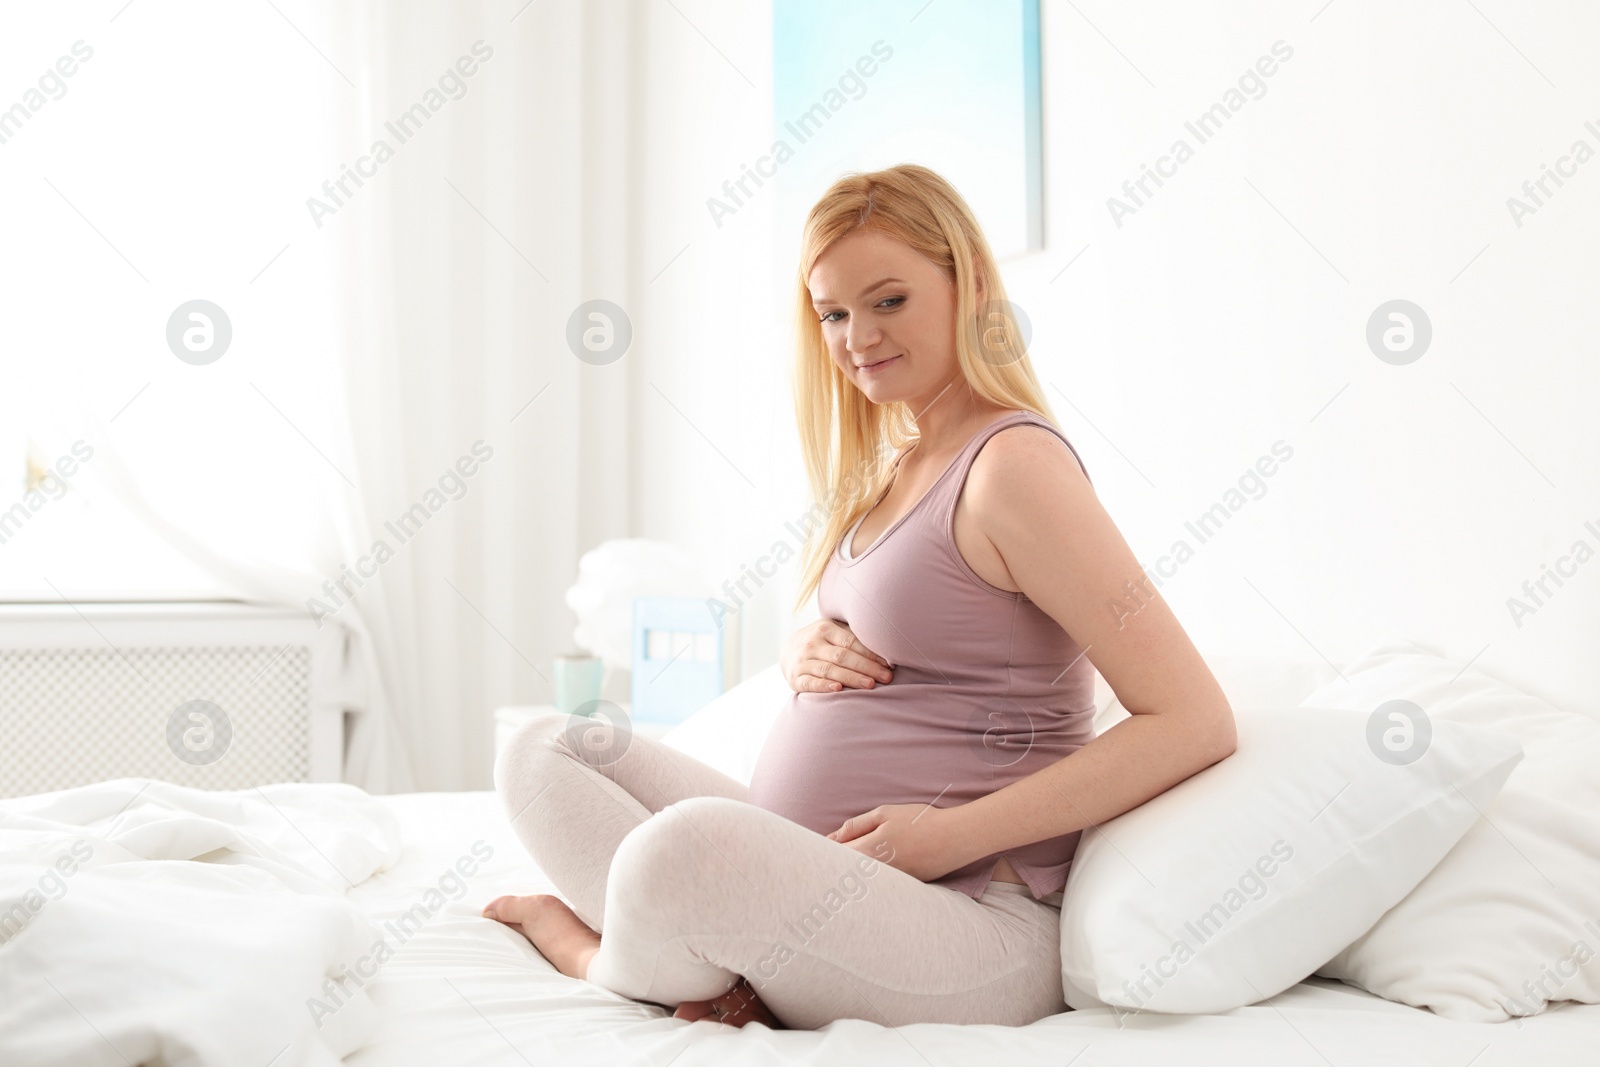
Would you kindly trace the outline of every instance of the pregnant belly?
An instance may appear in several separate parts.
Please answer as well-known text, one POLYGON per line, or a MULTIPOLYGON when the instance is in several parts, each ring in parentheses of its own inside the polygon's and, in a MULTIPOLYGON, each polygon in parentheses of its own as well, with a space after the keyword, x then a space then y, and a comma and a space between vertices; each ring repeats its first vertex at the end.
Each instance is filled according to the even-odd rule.
POLYGON ((1012 780, 1010 773, 997 782, 996 767, 974 748, 975 738, 981 749, 981 733, 968 726, 974 701, 951 693, 948 687, 906 686, 822 694, 798 692, 774 722, 760 753, 750 781, 749 801, 823 835, 833 832, 846 820, 882 804, 931 803, 944 808, 975 799, 1012 780))

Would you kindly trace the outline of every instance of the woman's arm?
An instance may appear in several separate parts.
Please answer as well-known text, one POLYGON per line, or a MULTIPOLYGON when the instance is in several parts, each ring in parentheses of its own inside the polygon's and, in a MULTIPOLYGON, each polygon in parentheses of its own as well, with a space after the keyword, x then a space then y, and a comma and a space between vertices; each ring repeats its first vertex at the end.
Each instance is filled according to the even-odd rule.
POLYGON ((894 804, 848 821, 833 837, 866 851, 888 842, 897 866, 928 881, 986 855, 1098 825, 1141 804, 1235 751, 1236 737, 1232 711, 1218 683, 1163 598, 1155 590, 1069 450, 1048 429, 1017 426, 995 435, 981 450, 968 475, 964 498, 980 529, 1000 554, 1017 587, 1067 631, 1110 685, 1131 715, 1065 758, 971 803, 946 809, 894 804))

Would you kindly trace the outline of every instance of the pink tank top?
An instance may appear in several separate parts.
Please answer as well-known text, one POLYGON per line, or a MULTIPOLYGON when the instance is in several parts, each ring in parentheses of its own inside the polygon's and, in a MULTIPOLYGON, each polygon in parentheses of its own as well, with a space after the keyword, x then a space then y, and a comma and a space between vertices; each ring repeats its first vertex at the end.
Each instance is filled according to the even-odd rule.
MULTIPOLYGON (((973 461, 988 438, 1005 428, 1026 423, 1045 427, 1061 439, 1082 467, 1075 450, 1057 428, 1031 411, 1005 414, 975 434, 923 498, 855 558, 847 557, 854 526, 834 549, 817 588, 820 614, 846 624, 864 644, 895 665, 893 681, 873 688, 793 694, 765 741, 750 781, 749 801, 824 835, 879 804, 926 803, 942 808, 968 803, 1058 761, 1093 739, 1094 669, 1072 637, 1022 593, 997 589, 975 574, 959 553, 953 535, 954 511, 973 461)), ((1063 888, 1081 831, 985 856, 933 882, 980 899, 1002 853, 1038 899, 1063 888)))

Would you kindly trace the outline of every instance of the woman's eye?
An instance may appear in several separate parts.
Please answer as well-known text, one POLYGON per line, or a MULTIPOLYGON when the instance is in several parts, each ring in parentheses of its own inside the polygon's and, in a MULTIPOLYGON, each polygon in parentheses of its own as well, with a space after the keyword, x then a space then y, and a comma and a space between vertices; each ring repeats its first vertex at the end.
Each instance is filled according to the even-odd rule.
MULTIPOLYGON (((897 297, 887 298, 879 303, 878 307, 886 307, 890 310, 905 302, 906 297, 897 297)), ((844 312, 836 310, 825 314, 818 320, 822 323, 826 323, 839 321, 832 316, 839 315, 843 315, 844 312)))

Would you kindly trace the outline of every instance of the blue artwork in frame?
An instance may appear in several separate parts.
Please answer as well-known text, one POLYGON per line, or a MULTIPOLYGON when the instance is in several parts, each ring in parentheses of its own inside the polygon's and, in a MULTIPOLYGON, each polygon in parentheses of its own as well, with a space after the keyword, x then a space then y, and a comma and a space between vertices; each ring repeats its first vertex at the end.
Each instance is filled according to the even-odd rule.
POLYGON ((797 234, 809 207, 843 173, 907 163, 925 164, 949 180, 970 204, 998 259, 1006 259, 1043 248, 1039 0, 773 0, 775 145, 755 170, 777 178, 781 232, 797 234))
POLYGON ((637 596, 633 602, 631 692, 629 718, 635 723, 678 723, 735 684, 737 666, 736 627, 721 627, 707 610, 705 598, 654 596, 637 596))

